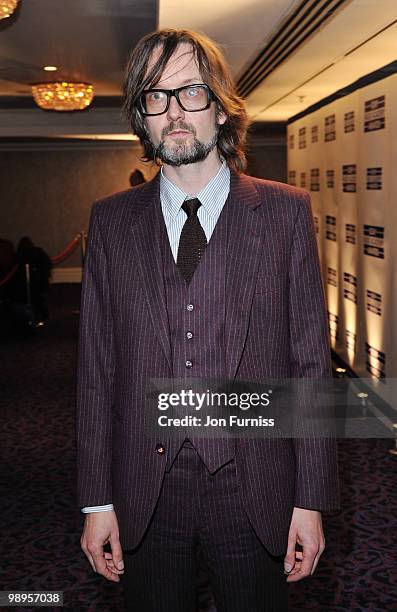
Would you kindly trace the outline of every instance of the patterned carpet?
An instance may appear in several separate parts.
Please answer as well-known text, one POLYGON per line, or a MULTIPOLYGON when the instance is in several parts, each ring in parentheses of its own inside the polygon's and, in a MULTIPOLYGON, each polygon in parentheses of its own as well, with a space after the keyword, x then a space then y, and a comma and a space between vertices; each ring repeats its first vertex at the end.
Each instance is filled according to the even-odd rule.
MULTIPOLYGON (((74 403, 74 384, 78 317, 73 313, 78 307, 79 291, 77 286, 58 285, 52 287, 50 299, 50 319, 45 326, 28 335, 2 342, 0 350, 0 418, 1 428, 0 465, 1 527, 0 590, 64 590, 64 610, 73 612, 123 612, 121 586, 112 584, 93 573, 80 548, 79 543, 83 520, 76 507, 75 494, 74 403)), ((387 454, 392 442, 380 440, 367 441, 345 440, 339 444, 342 487, 342 511, 324 516, 327 546, 314 577, 290 587, 290 611, 314 610, 322 612, 345 611, 380 611, 397 610, 397 498, 396 475, 397 458, 387 454)), ((38 610, 32 607, 4 609, 38 610)))

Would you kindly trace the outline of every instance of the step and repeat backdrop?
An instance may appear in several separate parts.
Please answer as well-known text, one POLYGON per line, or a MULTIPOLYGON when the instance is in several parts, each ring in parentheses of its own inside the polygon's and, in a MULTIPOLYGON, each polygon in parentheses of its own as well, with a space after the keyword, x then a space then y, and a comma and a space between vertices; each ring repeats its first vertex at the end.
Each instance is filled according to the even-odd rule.
POLYGON ((327 303, 331 346, 360 377, 382 380, 386 377, 397 377, 397 73, 367 85, 362 86, 306 115, 291 121, 288 126, 288 182, 310 191, 327 303))

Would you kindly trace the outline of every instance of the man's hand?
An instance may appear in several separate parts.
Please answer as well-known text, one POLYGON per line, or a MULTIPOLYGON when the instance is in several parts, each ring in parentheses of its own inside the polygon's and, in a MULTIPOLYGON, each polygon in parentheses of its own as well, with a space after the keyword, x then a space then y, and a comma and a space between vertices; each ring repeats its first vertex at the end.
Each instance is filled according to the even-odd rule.
POLYGON ((119 537, 118 522, 114 511, 104 511, 102 512, 93 512, 87 514, 81 539, 81 547, 88 559, 94 571, 102 575, 108 580, 116 582, 120 581, 119 575, 124 573, 124 567, 119 537), (106 543, 110 543, 112 553, 104 552, 103 547, 106 543))
POLYGON ((322 526, 321 512, 295 507, 292 516, 289 533, 287 553, 284 560, 285 573, 288 573, 287 582, 295 582, 314 573, 316 567, 320 557, 325 547, 325 541, 322 526), (300 545, 303 549, 302 551, 296 551, 296 544, 300 545))

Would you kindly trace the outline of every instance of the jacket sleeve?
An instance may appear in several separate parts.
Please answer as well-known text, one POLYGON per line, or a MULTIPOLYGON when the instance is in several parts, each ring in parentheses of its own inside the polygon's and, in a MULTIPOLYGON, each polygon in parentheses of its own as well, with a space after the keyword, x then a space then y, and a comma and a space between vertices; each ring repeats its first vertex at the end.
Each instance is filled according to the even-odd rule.
POLYGON ((77 473, 78 505, 81 507, 106 505, 112 502, 111 464, 112 442, 112 424, 111 413, 114 389, 114 338, 109 286, 108 265, 104 243, 98 220, 98 205, 94 204, 91 214, 83 273, 78 355, 76 417, 77 473))
MULTIPOLYGON (((309 194, 303 190, 297 215, 291 252, 289 283, 290 291, 289 300, 290 339, 291 345, 291 378, 328 378, 332 376, 330 349, 328 335, 328 326, 324 293, 309 194)), ((331 510, 339 507, 339 484, 338 477, 337 444, 335 439, 324 437, 296 437, 293 442, 296 457, 295 492, 295 506, 317 510, 331 510)))

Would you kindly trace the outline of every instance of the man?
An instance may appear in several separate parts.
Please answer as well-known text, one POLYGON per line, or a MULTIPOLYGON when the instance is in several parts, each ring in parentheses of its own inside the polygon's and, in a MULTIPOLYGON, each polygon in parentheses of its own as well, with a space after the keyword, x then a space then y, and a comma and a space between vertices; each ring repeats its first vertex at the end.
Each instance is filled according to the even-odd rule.
POLYGON ((185 612, 196 609, 194 589, 198 551, 204 560, 218 612, 251 612, 287 609, 287 584, 312 574, 325 547, 320 513, 338 505, 336 448, 329 439, 166 439, 161 430, 155 440, 145 432, 145 395, 150 378, 209 378, 256 381, 272 378, 329 377, 330 362, 323 292, 308 193, 290 186, 244 176, 247 117, 242 100, 236 96, 228 68, 218 48, 210 40, 187 30, 165 30, 144 36, 131 55, 125 80, 126 112, 143 146, 146 160, 157 160, 162 169, 151 182, 97 202, 92 211, 84 274, 80 334, 77 418, 79 502, 87 514, 81 544, 94 570, 113 582, 122 576, 128 610, 185 612), (112 551, 102 550, 108 542, 112 551))

